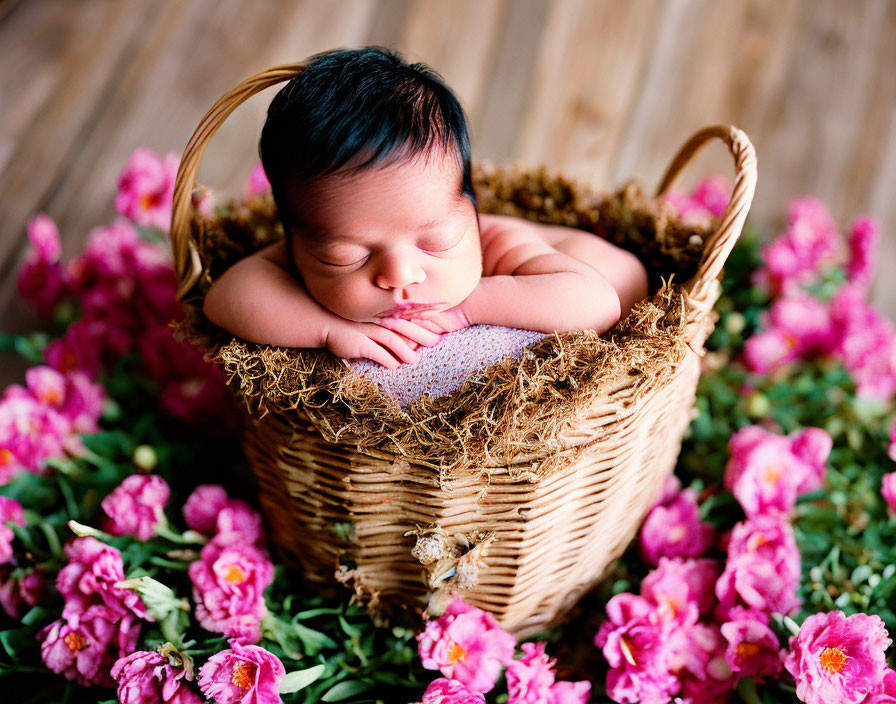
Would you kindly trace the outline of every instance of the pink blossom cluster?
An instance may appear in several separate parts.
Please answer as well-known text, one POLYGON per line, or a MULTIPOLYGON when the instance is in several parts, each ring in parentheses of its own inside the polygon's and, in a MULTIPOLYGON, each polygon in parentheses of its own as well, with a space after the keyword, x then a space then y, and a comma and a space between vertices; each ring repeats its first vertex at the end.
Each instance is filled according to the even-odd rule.
POLYGON ((880 617, 876 615, 857 614, 847 617, 841 610, 814 614, 804 621, 797 634, 789 639, 790 651, 784 664, 796 681, 797 696, 807 704, 823 704, 836 701, 845 704, 887 704, 896 701, 896 673, 887 666, 885 652, 892 642, 880 617))
MULTIPOLYGON (((132 222, 120 218, 113 225, 94 229, 83 252, 63 267, 58 228, 46 214, 38 214, 28 223, 28 236, 32 245, 19 272, 18 291, 39 313, 48 314, 65 301, 75 302, 81 316, 69 326, 64 337, 51 343, 44 352, 48 364, 63 372, 78 369, 94 378, 101 368, 111 365, 130 351, 139 352, 146 373, 160 384, 160 404, 175 417, 225 430, 234 423, 222 410, 228 408, 222 372, 204 361, 201 351, 188 343, 176 341, 168 323, 183 318, 183 311, 176 297, 176 279, 169 256, 160 245, 141 240, 132 222)), ((170 218, 173 180, 178 160, 169 154, 164 163, 147 150, 137 149, 119 180, 120 191, 116 200, 119 211, 138 224, 168 229, 170 218)))
POLYGON ((261 638, 261 621, 267 613, 263 592, 273 579, 273 566, 263 546, 264 538, 261 517, 244 502, 228 498, 224 489, 216 485, 204 485, 197 488, 185 502, 184 513, 189 528, 212 536, 212 540, 201 550, 200 559, 190 564, 189 575, 192 583, 196 617, 200 624, 209 631, 222 633, 242 645, 257 643, 261 638))
POLYGON ((771 614, 793 614, 799 606, 797 591, 801 575, 801 559, 787 514, 799 493, 820 487, 831 444, 826 432, 811 428, 784 438, 758 428, 746 428, 731 438, 732 458, 726 470, 726 483, 743 505, 749 518, 718 539, 702 529, 695 494, 671 479, 642 529, 641 550, 657 567, 642 580, 640 595, 621 593, 607 602, 607 618, 594 639, 609 664, 607 691, 618 702, 668 701, 675 697, 692 703, 724 701, 744 676, 759 681, 780 676, 786 653, 769 624, 771 614), (668 534, 683 525, 688 539, 670 540, 662 531, 663 523, 649 524, 652 516, 662 516, 668 534), (728 552, 724 566, 702 554, 714 544, 728 552))
POLYGON ((155 535, 155 525, 165 521, 164 510, 169 498, 170 490, 166 481, 158 475, 133 474, 125 478, 118 487, 105 497, 101 503, 101 507, 106 515, 103 527, 105 531, 113 535, 130 535, 146 541, 155 535))
POLYGON ((689 195, 671 188, 665 196, 665 200, 674 206, 682 222, 687 225, 694 226, 706 226, 715 218, 720 217, 724 212, 729 202, 731 193, 731 185, 725 177, 720 175, 715 175, 700 182, 689 195))
POLYGON ((791 361, 818 356, 833 356, 841 360, 855 380, 858 395, 885 398, 896 392, 896 330, 891 322, 867 303, 867 294, 873 276, 878 230, 874 220, 859 217, 852 223, 846 244, 823 204, 815 198, 804 197, 790 201, 788 229, 772 242, 762 246, 763 266, 754 272, 753 282, 767 291, 773 298, 772 304, 761 316, 761 330, 746 340, 744 354, 746 365, 754 372, 767 373, 791 361), (819 281, 826 272, 842 266, 847 280, 826 302, 812 295, 805 287, 819 281))
POLYGON ((0 485, 6 484, 19 472, 26 470, 36 473, 45 473, 45 460, 71 454, 76 455, 84 451, 79 435, 96 431, 105 395, 102 387, 94 383, 81 371, 60 372, 48 366, 37 366, 26 370, 26 386, 14 384, 7 387, 0 399, 0 485))
POLYGON ((500 627, 494 616, 456 598, 440 617, 428 621, 423 631, 417 635, 419 653, 425 669, 440 670, 444 677, 431 682, 423 696, 423 704, 476 704, 484 701, 484 693, 491 691, 505 665, 509 696, 508 704, 583 704, 589 699, 591 686, 587 681, 572 682, 556 681, 553 669, 555 661, 544 654, 545 642, 522 644, 523 657, 514 660, 515 638, 500 627))
POLYGON ((71 540, 64 549, 69 560, 57 576, 56 588, 65 600, 61 618, 44 628, 38 635, 41 642, 41 655, 48 668, 84 685, 114 686, 110 669, 118 659, 134 652, 138 638, 142 620, 150 620, 142 601, 134 591, 116 585, 125 579, 122 558, 118 550, 92 537, 79 537, 71 540))
POLYGON ((821 488, 826 472, 826 463, 832 447, 832 439, 824 429, 808 428, 784 437, 757 425, 753 425, 738 430, 729 439, 730 458, 725 469, 724 486, 732 492, 748 517, 774 513, 787 515, 795 505, 798 496, 821 488))

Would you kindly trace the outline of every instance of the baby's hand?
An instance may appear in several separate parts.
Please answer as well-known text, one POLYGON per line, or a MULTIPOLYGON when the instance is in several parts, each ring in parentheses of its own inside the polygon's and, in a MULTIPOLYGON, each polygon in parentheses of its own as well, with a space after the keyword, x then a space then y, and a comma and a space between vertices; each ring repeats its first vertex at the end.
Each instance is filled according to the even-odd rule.
POLYGON ((334 354, 344 359, 363 358, 370 359, 390 369, 396 368, 402 363, 416 363, 419 359, 419 354, 416 350, 420 345, 431 346, 438 344, 440 337, 437 333, 405 320, 385 319, 390 323, 362 323, 346 320, 335 323, 328 330, 325 341, 326 347, 334 354))
POLYGON ((471 325, 470 321, 459 305, 443 311, 421 311, 408 315, 407 317, 430 331, 443 334, 453 332, 457 330, 465 328, 471 325))

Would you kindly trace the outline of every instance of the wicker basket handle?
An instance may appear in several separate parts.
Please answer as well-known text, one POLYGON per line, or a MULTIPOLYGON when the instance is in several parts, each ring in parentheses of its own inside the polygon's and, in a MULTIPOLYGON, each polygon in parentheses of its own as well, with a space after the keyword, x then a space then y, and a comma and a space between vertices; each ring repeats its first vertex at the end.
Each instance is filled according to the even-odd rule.
POLYGON ((736 176, 731 198, 717 229, 704 243, 704 250, 696 274, 682 287, 689 293, 692 303, 711 306, 714 302, 714 288, 726 260, 740 235, 754 195, 757 178, 757 162, 754 147, 745 133, 731 125, 714 125, 703 129, 694 134, 681 148, 666 171, 657 190, 657 197, 665 193, 682 169, 705 143, 716 137, 725 142, 734 158, 736 176))
POLYGON ((175 270, 178 282, 177 296, 180 301, 189 291, 202 274, 202 264, 190 231, 191 199, 201 158, 212 137, 230 113, 251 96, 273 85, 290 79, 299 74, 305 67, 307 63, 301 62, 271 67, 246 79, 219 99, 203 118, 188 142, 179 165, 174 187, 172 217, 170 232, 175 270))

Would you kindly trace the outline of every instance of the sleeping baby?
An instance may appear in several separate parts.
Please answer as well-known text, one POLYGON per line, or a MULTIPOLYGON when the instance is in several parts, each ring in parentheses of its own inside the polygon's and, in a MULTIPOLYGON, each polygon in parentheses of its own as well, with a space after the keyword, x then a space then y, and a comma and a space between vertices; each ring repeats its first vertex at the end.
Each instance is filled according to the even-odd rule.
POLYGON ((588 232, 567 227, 543 225, 517 218, 478 213, 471 179, 470 148, 464 113, 458 99, 437 74, 423 64, 408 64, 400 54, 379 47, 320 53, 273 98, 261 136, 258 151, 287 237, 239 261, 216 279, 206 296, 203 311, 209 320, 243 339, 264 344, 303 348, 326 348, 342 359, 367 358, 389 368, 419 360, 419 347, 438 345, 441 335, 475 324, 490 324, 550 333, 589 329, 606 331, 648 294, 646 270, 635 256, 588 232))

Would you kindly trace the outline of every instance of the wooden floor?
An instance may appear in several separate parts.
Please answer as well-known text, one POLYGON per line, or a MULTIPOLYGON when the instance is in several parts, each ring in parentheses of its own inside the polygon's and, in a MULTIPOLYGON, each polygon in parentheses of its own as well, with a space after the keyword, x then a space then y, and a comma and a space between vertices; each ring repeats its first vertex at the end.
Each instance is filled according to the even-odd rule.
MULTIPOLYGON (((115 178, 136 146, 180 154, 199 120, 214 101, 242 79, 268 66, 296 61, 327 48, 376 44, 391 46, 433 66, 459 94, 469 115, 474 157, 548 165, 609 188, 633 176, 652 189, 677 147, 697 128, 717 122, 735 123, 753 138, 759 158, 759 181, 752 218, 772 234, 783 224, 788 198, 809 193, 823 198, 844 229, 857 214, 871 214, 883 224, 879 272, 872 298, 893 318, 896 311, 896 153, 896 0, 373 0, 0 0, 0 330, 21 332, 39 325, 14 295, 14 275, 25 246, 25 222, 35 212, 46 212, 59 224, 66 258, 79 251, 91 228, 114 221, 115 178)), ((237 194, 257 156, 257 139, 274 87, 254 97, 231 116, 210 144, 198 180, 218 190, 237 194)), ((689 166, 683 186, 713 172, 732 174, 730 157, 719 143, 689 166)), ((0 358, 0 383, 14 376, 9 358, 0 358)))

